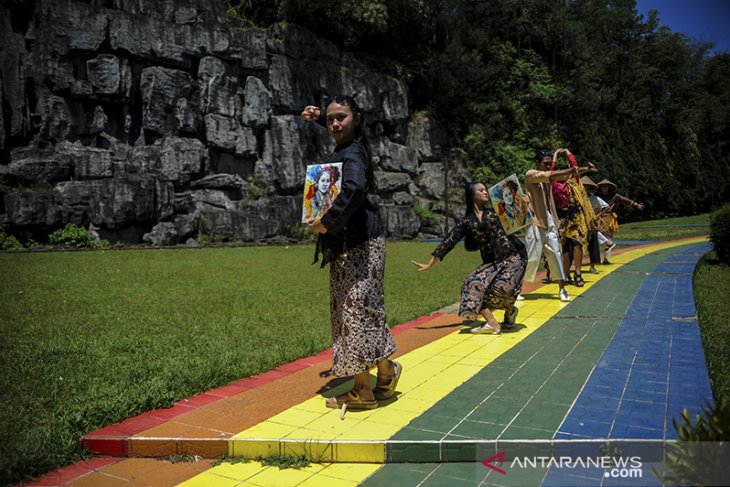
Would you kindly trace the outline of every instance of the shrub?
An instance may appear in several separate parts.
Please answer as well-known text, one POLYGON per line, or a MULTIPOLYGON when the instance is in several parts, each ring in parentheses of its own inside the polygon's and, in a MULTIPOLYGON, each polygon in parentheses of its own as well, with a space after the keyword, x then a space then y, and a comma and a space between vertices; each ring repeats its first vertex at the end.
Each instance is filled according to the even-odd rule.
POLYGON ((109 242, 105 240, 94 240, 88 230, 69 222, 64 228, 54 231, 49 237, 49 243, 54 246, 100 249, 109 247, 109 242))
POLYGON ((673 425, 679 436, 679 442, 667 445, 664 464, 665 472, 654 469, 654 473, 664 484, 673 485, 720 485, 724 483, 728 449, 727 440, 730 440, 730 403, 722 396, 712 408, 702 408, 703 416, 697 415, 694 422, 685 408, 681 416, 681 424, 673 418, 673 425))
POLYGON ((711 216, 710 221, 710 232, 709 236, 719 260, 730 265, 730 204, 726 204, 711 216))
POLYGON ((438 216, 434 213, 419 204, 415 204, 413 207, 414 212, 419 218, 423 224, 428 225, 432 224, 437 222, 438 216))
POLYGON ((6 251, 23 250, 24 246, 18 241, 16 237, 0 232, 0 250, 6 251))

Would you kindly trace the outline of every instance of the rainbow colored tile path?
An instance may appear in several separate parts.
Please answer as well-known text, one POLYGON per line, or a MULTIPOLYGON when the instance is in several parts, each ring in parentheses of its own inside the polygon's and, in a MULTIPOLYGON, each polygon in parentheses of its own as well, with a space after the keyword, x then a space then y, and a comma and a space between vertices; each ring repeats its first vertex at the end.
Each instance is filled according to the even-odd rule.
POLYGON ((600 275, 585 274, 585 288, 570 287, 574 299, 569 304, 557 301, 555 284, 529 289, 525 301, 519 302, 518 329, 498 336, 470 334, 455 314, 434 314, 393 328, 404 370, 396 396, 373 411, 349 411, 341 421, 338 410, 324 408, 324 398, 346 391, 351 385, 320 377, 330 366, 330 350, 180 402, 171 408, 153 411, 87 435, 82 441, 99 456, 50 474, 30 485, 113 486, 236 486, 581 485, 661 485, 648 470, 657 460, 664 441, 675 437, 672 421, 685 407, 692 415, 713 400, 700 338, 692 289, 692 274, 699 258, 709 249, 704 239, 694 239, 637 247, 615 256, 613 265, 602 266, 600 275), (571 457, 597 458, 605 454, 608 447, 616 456, 641 460, 641 466, 621 470, 615 466, 571 468, 544 461, 526 465, 519 460, 571 457), (313 462, 304 469, 284 469, 236 459, 305 454, 313 462), (171 463, 169 456, 197 456, 200 461, 171 463), (214 466, 213 457, 236 457, 214 466))

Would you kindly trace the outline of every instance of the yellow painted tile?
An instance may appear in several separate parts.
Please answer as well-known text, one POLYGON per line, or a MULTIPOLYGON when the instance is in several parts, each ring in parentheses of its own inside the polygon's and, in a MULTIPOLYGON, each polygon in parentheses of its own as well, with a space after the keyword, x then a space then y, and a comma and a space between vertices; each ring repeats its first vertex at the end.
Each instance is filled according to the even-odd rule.
POLYGON ((206 473, 210 473, 224 477, 240 481, 244 481, 263 471, 271 467, 262 465, 260 462, 252 460, 244 463, 222 463, 206 471, 206 473))
POLYGON ((293 407, 293 409, 307 411, 311 412, 320 413, 326 412, 326 408, 323 404, 322 396, 318 395, 311 399, 305 401, 293 407))
POLYGON ((311 477, 302 483, 298 484, 298 487, 356 487, 363 481, 354 481, 339 479, 337 479, 320 474, 311 477))
POLYGON ((240 481, 216 475, 206 471, 178 484, 178 487, 233 487, 239 485, 240 481))
POLYGON ((237 457, 253 458, 262 457, 266 457, 280 454, 279 440, 261 440, 231 439, 229 442, 231 455, 237 457))
POLYGON ((394 409, 402 411, 421 413, 433 405, 433 402, 426 401, 413 395, 400 395, 397 400, 387 406, 388 409, 394 409))
POLYGON ((299 456, 304 455, 312 461, 319 462, 331 462, 335 460, 334 448, 332 444, 332 438, 305 440, 291 441, 282 441, 281 446, 281 450, 283 455, 299 456))
POLYGON ((364 418, 359 415, 360 411, 347 411, 344 420, 340 420, 340 414, 339 410, 333 410, 333 413, 324 416, 308 424, 306 428, 301 428, 291 433, 288 437, 295 438, 301 438, 302 432, 316 433, 328 437, 334 437, 351 428, 364 418))
POLYGON ((367 440, 373 441, 378 440, 384 440, 392 436, 401 429, 405 425, 392 425, 380 423, 375 423, 368 421, 362 421, 346 432, 338 436, 337 440, 352 440, 350 441, 367 440))
POLYGON ((381 464, 385 462, 385 452, 386 450, 384 441, 379 441, 375 442, 364 442, 354 443, 340 442, 335 445, 335 461, 338 463, 368 463, 381 464))
POLYGON ((297 427, 289 425, 284 425, 276 423, 272 423, 268 421, 264 421, 233 436, 232 439, 241 438, 280 438, 285 436, 296 430, 297 427))
POLYGON ((404 393, 417 387, 425 382, 427 382, 439 373, 442 369, 437 370, 412 370, 404 371, 398 383, 397 391, 404 393))
POLYGON ((372 415, 367 420, 369 423, 381 423, 390 425, 401 426, 401 427, 411 421, 421 413, 417 412, 409 411, 395 407, 398 401, 397 401, 387 406, 380 408, 372 415))
POLYGON ((456 362, 461 354, 455 355, 450 355, 447 353, 440 353, 428 359, 428 363, 440 363, 449 365, 456 362))
POLYGON ((251 484, 263 487, 290 487, 298 485, 315 475, 314 473, 301 469, 280 469, 273 467, 260 473, 246 481, 251 484))
POLYGON ((481 371, 484 368, 480 366, 469 365, 461 363, 458 363, 453 365, 444 372, 450 376, 458 377, 465 376, 469 378, 481 371))
POLYGON ((409 365, 414 366, 422 363, 430 359, 433 355, 422 352, 422 347, 414 351, 409 352, 400 358, 396 359, 402 363, 405 359, 409 365))
POLYGON ((361 482, 381 468, 381 465, 377 465, 365 463, 336 463, 325 467, 320 473, 320 475, 333 478, 345 480, 350 480, 354 479, 359 482, 361 482))

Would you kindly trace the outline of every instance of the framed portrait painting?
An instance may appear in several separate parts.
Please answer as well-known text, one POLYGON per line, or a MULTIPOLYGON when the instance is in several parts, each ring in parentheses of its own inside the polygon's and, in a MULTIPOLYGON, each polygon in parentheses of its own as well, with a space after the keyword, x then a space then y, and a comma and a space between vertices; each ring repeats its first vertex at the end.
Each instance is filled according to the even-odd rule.
POLYGON ((494 209, 505 231, 508 235, 512 234, 526 227, 532 223, 532 215, 516 175, 513 174, 489 188, 489 195, 494 209))
POLYGON ((342 178, 342 163, 333 163, 329 164, 317 164, 307 166, 304 187, 302 222, 305 223, 315 218, 320 217, 329 209, 341 190, 342 178))

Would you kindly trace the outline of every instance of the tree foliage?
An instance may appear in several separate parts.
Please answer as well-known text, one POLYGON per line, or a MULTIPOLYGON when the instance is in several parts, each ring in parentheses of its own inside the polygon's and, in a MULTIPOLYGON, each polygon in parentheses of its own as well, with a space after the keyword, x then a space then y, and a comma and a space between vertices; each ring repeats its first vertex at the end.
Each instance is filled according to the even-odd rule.
POLYGON ((657 12, 639 16, 634 0, 586 0, 581 2, 542 0, 503 0, 499 2, 459 0, 227 0, 233 14, 263 28, 278 20, 299 24, 349 50, 385 57, 402 65, 409 87, 412 110, 429 110, 448 131, 474 175, 496 179, 532 166, 532 154, 539 148, 569 147, 582 161, 592 161, 600 168, 599 178, 609 178, 618 185, 620 191, 648 204, 642 218, 688 214, 709 210, 730 199, 730 53, 710 54, 711 44, 699 43, 660 24, 657 12))

